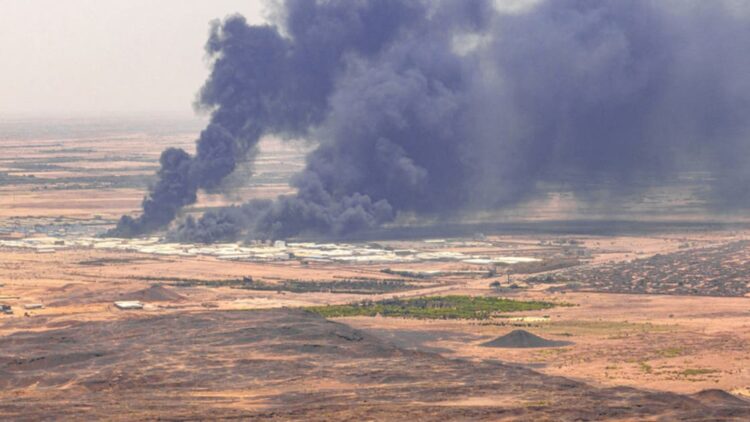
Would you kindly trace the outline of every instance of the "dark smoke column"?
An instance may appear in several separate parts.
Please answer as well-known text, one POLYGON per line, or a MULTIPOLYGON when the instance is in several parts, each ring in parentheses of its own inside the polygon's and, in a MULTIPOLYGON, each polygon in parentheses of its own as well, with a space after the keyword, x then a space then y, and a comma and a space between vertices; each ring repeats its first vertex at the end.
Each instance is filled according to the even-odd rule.
POLYGON ((342 72, 347 55, 368 56, 376 55, 407 23, 424 14, 422 3, 391 0, 360 1, 338 0, 319 2, 300 0, 287 0, 281 8, 286 37, 282 37, 277 26, 251 26, 239 15, 214 23, 205 49, 213 64, 211 75, 199 93, 198 106, 211 111, 211 122, 198 138, 195 156, 171 147, 162 153, 158 178, 143 201, 143 213, 138 217, 123 216, 115 229, 106 234, 111 236, 130 237, 146 234, 164 227, 174 220, 181 208, 196 202, 197 190, 217 188, 225 177, 235 170, 238 160, 254 157, 259 137, 271 133, 286 136, 301 136, 322 120, 336 75, 342 72))
POLYGON ((178 240, 207 242, 242 238, 281 238, 303 234, 343 237, 390 222, 398 215, 458 220, 467 212, 486 211, 514 205, 554 189, 571 193, 582 204, 620 205, 626 196, 669 185, 687 172, 709 175, 704 182, 706 204, 722 210, 750 208, 750 54, 750 4, 734 1, 546 0, 512 13, 492 6, 503 3, 486 0, 289 0, 280 4, 278 26, 249 26, 238 16, 215 26, 206 48, 214 63, 211 76, 199 95, 199 105, 212 111, 211 123, 200 137, 195 157, 171 149, 163 154, 159 180, 144 201, 144 214, 135 220, 125 216, 113 234, 138 235, 168 225, 183 206, 194 202, 197 190, 217 188, 240 160, 253 156, 258 139, 265 134, 313 139, 319 146, 306 157, 306 168, 291 181, 297 193, 270 201, 255 201, 206 213, 199 221, 190 218, 169 233, 178 240))
POLYGON ((247 139, 243 142, 216 123, 212 123, 202 132, 198 142, 198 152, 194 158, 181 149, 169 148, 162 153, 160 159, 161 167, 157 174, 158 180, 142 203, 144 213, 136 219, 129 216, 122 216, 117 227, 108 234, 116 236, 131 237, 151 232, 167 225, 171 222, 182 207, 194 203, 198 189, 215 187, 220 181, 234 170, 237 157, 247 153, 256 143, 257 139, 247 139))

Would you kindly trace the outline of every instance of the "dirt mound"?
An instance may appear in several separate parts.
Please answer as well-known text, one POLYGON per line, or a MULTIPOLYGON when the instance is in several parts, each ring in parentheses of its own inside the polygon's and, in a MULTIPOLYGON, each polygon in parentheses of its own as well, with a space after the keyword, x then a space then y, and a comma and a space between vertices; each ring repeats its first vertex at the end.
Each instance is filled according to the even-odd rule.
POLYGON ((172 301, 180 301, 185 299, 183 296, 161 285, 154 285, 150 287, 123 295, 117 299, 124 300, 131 300, 149 302, 172 301))
POLYGON ((486 347, 511 348, 532 348, 555 347, 560 347, 574 344, 566 341, 557 341, 547 340, 524 330, 515 330, 505 335, 480 345, 486 347))

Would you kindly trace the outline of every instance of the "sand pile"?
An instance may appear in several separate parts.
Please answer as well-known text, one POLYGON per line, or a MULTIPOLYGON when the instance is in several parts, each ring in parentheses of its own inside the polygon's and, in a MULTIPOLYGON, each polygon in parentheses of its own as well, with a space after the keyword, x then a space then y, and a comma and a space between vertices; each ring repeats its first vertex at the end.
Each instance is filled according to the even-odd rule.
POLYGON ((488 347, 511 348, 531 348, 554 347, 560 347, 574 344, 566 341, 557 341, 547 340, 524 330, 515 330, 505 335, 497 338, 491 341, 481 344, 481 346, 488 347))
POLYGON ((130 300, 148 302, 173 301, 180 301, 185 299, 183 296, 161 285, 153 285, 151 287, 126 294, 120 297, 120 300, 130 300))

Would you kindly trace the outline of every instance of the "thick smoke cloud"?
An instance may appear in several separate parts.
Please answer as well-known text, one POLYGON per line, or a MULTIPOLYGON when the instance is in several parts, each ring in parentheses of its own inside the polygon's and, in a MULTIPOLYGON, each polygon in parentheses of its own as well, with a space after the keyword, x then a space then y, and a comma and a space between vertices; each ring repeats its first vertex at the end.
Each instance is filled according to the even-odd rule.
POLYGON ((119 234, 138 234, 168 224, 182 206, 194 202, 196 189, 215 187, 234 168, 237 158, 252 155, 259 136, 270 133, 315 139, 319 146, 307 157, 306 168, 291 181, 298 194, 210 212, 197 221, 190 218, 170 233, 176 239, 198 241, 242 238, 277 238, 305 234, 344 235, 390 222, 404 211, 439 217, 512 205, 538 194, 540 185, 555 185, 589 202, 604 194, 608 199, 664 183, 687 170, 710 173, 708 204, 721 209, 750 207, 750 171, 745 162, 750 153, 750 57, 745 51, 750 43, 750 10, 738 1, 550 0, 514 14, 497 12, 488 1, 285 1, 279 6, 277 26, 249 26, 240 18, 231 18, 214 28, 207 50, 215 60, 213 73, 200 94, 201 105, 213 110, 212 123, 200 138, 195 158, 167 150, 158 182, 144 203, 144 215, 135 221, 125 217, 118 228, 119 234), (591 190, 592 182, 605 188, 591 190))
POLYGON ((253 157, 257 152, 257 143, 262 135, 271 133, 287 136, 303 136, 324 118, 328 99, 338 75, 342 73, 348 56, 369 57, 375 55, 395 38, 400 32, 426 13, 422 4, 392 0, 359 1, 337 0, 318 3, 302 0, 289 0, 281 7, 287 36, 282 36, 278 26, 250 26, 240 15, 213 24, 206 47, 207 56, 213 61, 210 77, 199 93, 198 107, 212 111, 210 124, 200 135, 194 157, 172 148, 163 152, 157 181, 143 202, 143 214, 136 219, 124 215, 110 235, 130 237, 150 232, 166 226, 174 219, 181 208, 195 202, 198 189, 215 189, 236 167, 238 162, 253 157))

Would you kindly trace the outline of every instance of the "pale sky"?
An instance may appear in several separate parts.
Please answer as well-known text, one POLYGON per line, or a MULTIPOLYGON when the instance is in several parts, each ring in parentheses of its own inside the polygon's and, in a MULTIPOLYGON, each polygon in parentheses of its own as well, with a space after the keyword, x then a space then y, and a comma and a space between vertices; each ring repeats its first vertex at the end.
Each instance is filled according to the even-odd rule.
POLYGON ((148 114, 193 115, 192 103, 208 72, 203 49, 211 20, 240 12, 252 23, 262 22, 265 16, 264 3, 260 0, 0 0, 0 116, 90 116, 120 114, 131 115, 148 114))

